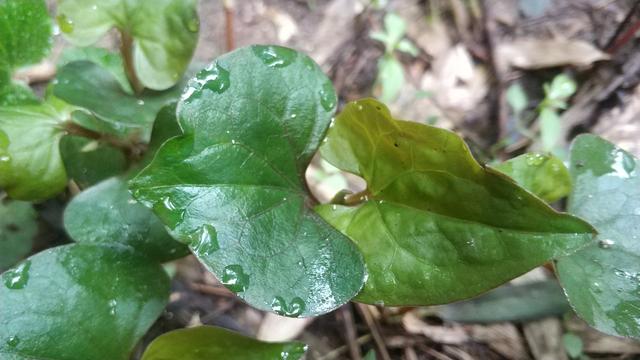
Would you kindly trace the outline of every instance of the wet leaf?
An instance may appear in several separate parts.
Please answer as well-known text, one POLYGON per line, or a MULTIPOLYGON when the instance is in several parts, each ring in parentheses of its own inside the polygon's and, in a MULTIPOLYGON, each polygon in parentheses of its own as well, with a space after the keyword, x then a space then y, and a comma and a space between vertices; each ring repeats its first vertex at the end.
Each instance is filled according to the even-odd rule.
POLYGON ((425 305, 446 303, 475 296, 499 285, 553 258, 569 254, 588 243, 593 237, 593 229, 580 219, 559 213, 497 171, 480 165, 473 159, 465 143, 456 135, 446 130, 411 122, 395 120, 383 104, 371 99, 349 103, 328 132, 327 140, 321 148, 321 155, 338 168, 361 176, 367 181, 369 194, 359 206, 322 205, 318 209, 321 216, 350 237, 363 252, 369 273, 367 283, 356 299, 368 303, 383 302, 388 305, 425 305))
POLYGON ((59 0, 57 20, 61 30, 65 37, 77 46, 88 46, 100 39, 109 29, 116 27, 133 38, 133 64, 138 78, 145 87, 156 90, 164 90, 176 84, 184 73, 190 61, 197 42, 199 27, 196 0, 163 0, 157 1, 135 0, 119 0, 106 2, 97 0, 59 0))
POLYGON ((59 69, 53 91, 56 96, 70 104, 84 108, 90 111, 95 117, 79 117, 74 116, 73 120, 82 126, 101 132, 108 132, 115 135, 124 136, 136 136, 143 141, 149 141, 150 135, 154 120, 159 110, 164 106, 176 101, 183 87, 179 84, 168 90, 160 92, 147 90, 138 96, 132 95, 123 90, 118 81, 111 72, 92 62, 86 61, 79 61, 70 63, 59 69))
POLYGON ((51 23, 48 13, 46 4, 44 0, 1 0, 0 5, 0 71, 4 70, 10 72, 16 68, 37 63, 48 54, 51 46, 51 23))
POLYGON ((556 201, 566 196, 570 193, 572 184, 569 172, 561 160, 551 155, 547 155, 539 153, 527 153, 507 161, 495 167, 496 169, 512 178, 517 183, 522 187, 549 203, 556 201))
POLYGON ((138 203, 131 197, 125 180, 115 177, 104 181, 82 192, 71 201, 64 212, 64 225, 71 238, 80 243, 87 243, 119 245, 136 251, 143 256, 162 262, 182 257, 188 254, 186 246, 176 241, 168 234, 160 220, 153 214, 151 210, 138 203))
POLYGON ((143 355, 142 360, 158 360, 173 359, 190 360, 213 359, 238 360, 296 360, 302 358, 306 350, 306 345, 297 342, 275 343, 262 342, 225 329, 207 326, 202 326, 193 328, 175 330, 160 336, 151 343, 143 355))
POLYGON ((56 65, 60 68, 72 62, 81 61, 89 61, 98 65, 111 73, 118 82, 123 90, 129 94, 133 93, 124 69, 124 65, 120 55, 103 48, 93 47, 83 47, 79 48, 68 48, 63 51, 56 65))
POLYGON ((575 139, 571 149, 571 162, 570 171, 573 177, 574 187, 569 199, 569 211, 591 222, 599 232, 598 240, 574 255, 561 259, 557 263, 557 271, 566 293, 577 314, 598 330, 615 335, 640 338, 640 184, 639 161, 627 152, 594 135, 582 135, 575 139))
POLYGON ((4 188, 10 197, 22 200, 40 200, 52 197, 64 189, 67 180, 65 169, 60 156, 59 145, 60 140, 64 134, 61 125, 67 115, 57 111, 49 104, 0 107, 0 186, 4 188))
POLYGON ((62 157, 68 177, 74 180, 80 188, 86 188, 110 177, 123 173, 126 169, 127 165, 127 161, 124 154, 121 150, 95 140, 77 136, 64 136, 60 144, 60 149, 62 157))
POLYGON ((167 301, 169 289, 169 281, 161 266, 116 249, 89 245, 73 244, 50 249, 33 256, 1 275, 0 294, 2 301, 0 308, 0 358, 16 360, 42 359, 61 360, 75 360, 98 359, 126 360, 134 346, 161 313, 167 301))
POLYGON ((33 243, 33 239, 36 234, 38 229, 38 225, 36 220, 37 214, 30 203, 27 202, 7 200, 9 201, 0 201, 0 272, 16 263, 31 251, 33 243))
POLYGON ((223 56, 198 73, 187 88, 178 107, 178 119, 184 135, 170 139, 158 151, 152 163, 131 182, 134 197, 153 209, 178 239, 189 244, 192 251, 225 285, 253 306, 288 316, 309 316, 331 311, 352 298, 362 286, 364 270, 360 254, 349 240, 322 220, 311 208, 312 201, 305 185, 304 173, 329 125, 337 100, 331 83, 311 59, 290 49, 274 46, 253 46, 243 48, 223 56))

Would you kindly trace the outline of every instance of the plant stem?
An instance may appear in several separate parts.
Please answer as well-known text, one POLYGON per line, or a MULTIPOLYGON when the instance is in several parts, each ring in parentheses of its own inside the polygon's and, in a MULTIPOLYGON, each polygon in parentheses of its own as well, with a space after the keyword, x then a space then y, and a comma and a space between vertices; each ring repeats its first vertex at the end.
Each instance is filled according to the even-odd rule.
POLYGON ((129 160, 135 160, 140 159, 145 150, 146 145, 144 144, 133 141, 125 141, 116 137, 84 128, 70 121, 64 122, 64 129, 67 134, 79 136, 103 142, 124 151, 129 160))
POLYGON ((133 39, 129 34, 122 30, 120 30, 121 43, 120 46, 120 51, 123 58, 125 72, 132 88, 136 94, 140 94, 144 89, 144 87, 141 83, 136 74, 133 62, 133 39))
POLYGON ((225 18, 226 28, 226 50, 231 51, 235 48, 234 33, 233 29, 234 7, 233 0, 223 0, 223 6, 225 18))

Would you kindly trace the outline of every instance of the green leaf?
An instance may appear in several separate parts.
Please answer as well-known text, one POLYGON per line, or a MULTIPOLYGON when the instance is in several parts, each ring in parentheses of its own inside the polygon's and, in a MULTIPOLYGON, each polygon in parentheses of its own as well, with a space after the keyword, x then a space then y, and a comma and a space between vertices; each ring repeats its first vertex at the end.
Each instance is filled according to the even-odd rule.
POLYGON ((548 107, 544 107, 539 114, 540 130, 540 135, 543 151, 550 152, 555 151, 562 136, 562 127, 559 115, 554 109, 548 107))
POLYGON ((384 102, 391 102, 397 97, 404 84, 404 70, 401 63, 392 55, 385 55, 379 60, 378 67, 378 73, 377 84, 381 89, 380 99, 384 102))
POLYGON ((121 150, 100 142, 86 138, 77 136, 64 136, 60 144, 60 149, 62 157, 68 177, 73 179, 80 188, 86 188, 110 177, 123 173, 127 167, 127 161, 125 155, 121 150))
POLYGON ((26 202, 6 200, 7 201, 0 201, 0 272, 16 263, 31 251, 33 243, 33 239, 36 234, 38 229, 38 225, 36 220, 37 214, 30 203, 26 202))
POLYGON ((123 61, 120 55, 103 48, 91 47, 76 48, 78 47, 65 49, 57 63, 57 67, 62 67, 72 62, 81 61, 89 61, 98 65, 111 73, 118 82, 123 90, 129 94, 134 94, 124 69, 123 61))
POLYGON ((59 0, 57 19, 64 36, 77 46, 86 46, 94 43, 114 26, 133 38, 133 63, 137 76, 145 87, 156 90, 163 90, 169 88, 177 83, 187 68, 193 54, 197 42, 199 27, 196 0, 160 0, 156 1, 136 0, 117 0, 108 2, 97 0, 59 0))
POLYGON ((0 288, 0 325, 0 358, 14 360, 46 359, 51 360, 78 360, 95 359, 126 360, 134 346, 161 313, 167 301, 169 290, 169 280, 160 265, 115 249, 89 245, 73 244, 50 249, 31 257, 13 269, 3 273, 0 288))
POLYGON ((166 105, 176 101, 182 89, 180 84, 166 91, 160 92, 148 90, 136 97, 123 90, 118 81, 111 72, 92 62, 84 61, 70 63, 59 69, 54 88, 54 95, 71 104, 87 109, 94 115, 96 119, 89 117, 78 118, 74 116, 73 120, 79 124, 95 131, 106 132, 121 136, 137 137, 146 143, 149 139, 154 120, 159 110, 166 105))
POLYGON ((31 90, 28 86, 15 82, 11 82, 4 85, 0 83, 0 107, 12 106, 19 105, 37 105, 40 101, 37 97, 31 90))
POLYGON ((571 333, 565 333, 562 338, 562 342, 565 349, 570 358, 575 359, 580 357, 583 353, 583 343, 581 338, 575 334, 571 333))
POLYGON ((41 200, 54 196, 65 188, 67 179, 65 169, 60 155, 59 146, 60 140, 64 134, 62 127, 66 114, 57 111, 48 104, 8 107, 0 107, 0 186, 13 198, 23 200, 41 200))
POLYGON ((425 305, 446 303, 478 295, 556 257, 569 254, 591 241, 593 229, 580 219, 559 213, 497 171, 478 164, 461 138, 446 130, 411 122, 395 120, 383 104, 372 99, 366 99, 348 104, 330 129, 321 151, 322 156, 335 166, 364 178, 368 185, 368 193, 360 206, 321 205, 317 210, 326 220, 351 238, 363 252, 369 273, 367 283, 356 299, 368 303, 383 302, 388 305, 425 305))
POLYGON ((506 161, 494 168, 509 176, 522 187, 549 203, 556 201, 566 196, 570 193, 572 184, 569 172, 561 160, 551 155, 547 155, 539 153, 527 153, 506 161))
POLYGON ((16 68, 36 63, 48 54, 51 46, 51 38, 52 28, 45 1, 41 0, 0 0, 0 70, 6 70, 10 72, 16 68))
POLYGON ((302 358, 306 350, 306 345, 297 342, 277 343, 262 342, 225 329, 207 326, 175 330, 162 335, 154 340, 145 351, 142 360, 161 360, 172 359, 191 360, 214 359, 237 360, 296 360, 302 358))
POLYGON ((413 56, 417 56, 419 52, 418 48, 410 41, 407 39, 403 39, 398 42, 398 43, 396 47, 396 50, 406 53, 413 56))
POLYGON ((545 84, 545 94, 545 99, 544 101, 557 108, 563 108, 567 106, 559 104, 564 104, 566 100, 574 94, 577 88, 576 82, 570 77, 564 74, 561 74, 554 77, 554 78, 550 84, 545 84))
POLYGON ((196 75, 190 82, 178 107, 178 119, 184 135, 170 139, 159 150, 152 163, 131 182, 134 197, 153 209, 178 239, 188 244, 196 256, 229 288, 253 306, 288 316, 309 316, 331 311, 355 296, 362 286, 364 270, 360 254, 349 240, 322 220, 310 207, 313 201, 305 186, 305 171, 330 123, 337 101, 331 82, 311 59, 290 49, 276 46, 250 46, 223 56, 196 75))
POLYGON ((506 99, 508 103, 517 117, 527 108, 528 102, 528 98, 526 93, 522 87, 519 83, 513 83, 507 90, 506 95, 506 99))
POLYGON ((597 329, 610 334, 640 338, 640 184, 639 161, 627 152, 594 135, 581 135, 575 139, 572 146, 570 171, 573 177, 574 187, 569 199, 569 211, 591 222, 599 232, 598 241, 571 256, 558 260, 557 271, 566 293, 577 314, 597 329))
POLYGON ((71 201, 64 212, 64 225, 71 238, 80 243, 86 243, 118 245, 132 249, 149 258, 162 262, 182 257, 188 254, 186 246, 174 240, 166 231, 163 225, 155 215, 148 209, 134 200, 129 193, 126 182, 120 178, 110 178, 82 192, 71 201))
POLYGON ((394 13, 387 13, 384 18, 384 25, 385 31, 387 35, 387 41, 386 45, 389 52, 393 50, 398 43, 403 37, 405 33, 406 29, 406 23, 404 19, 398 15, 394 13))

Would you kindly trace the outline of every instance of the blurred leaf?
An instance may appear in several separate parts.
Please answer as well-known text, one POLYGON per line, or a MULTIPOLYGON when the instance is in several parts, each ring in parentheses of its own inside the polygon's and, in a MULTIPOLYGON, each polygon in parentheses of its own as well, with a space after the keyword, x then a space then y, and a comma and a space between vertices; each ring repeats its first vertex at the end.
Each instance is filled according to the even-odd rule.
POLYGON ((372 349, 366 354, 363 360, 377 360, 376 351, 372 349))
POLYGON ((381 90, 380 99, 384 102, 392 102, 398 95, 404 84, 404 70, 402 64, 392 55, 386 55, 379 59, 378 68, 378 76, 377 83, 381 90))
MULTIPOLYGON (((583 67, 588 66, 597 61, 609 59, 609 55, 605 53, 590 43, 581 40, 571 39, 564 39, 560 37, 550 38, 517 37, 513 42, 505 41, 498 44, 496 51, 496 58, 498 61, 498 66, 507 71, 509 66, 525 69, 539 69, 563 66, 572 66, 583 67)), ((528 1, 534 2, 531 0, 523 0, 528 1)))
POLYGON ((545 102, 549 102, 552 106, 557 108, 562 109, 566 107, 566 100, 570 98, 575 92, 577 88, 577 86, 574 80, 565 74, 561 74, 554 77, 554 78, 550 84, 545 84, 545 102))
POLYGON ((189 253, 186 246, 176 241, 168 234, 160 220, 153 214, 151 210, 136 202, 129 193, 126 182, 120 178, 115 177, 104 181, 82 192, 72 199, 65 210, 64 215, 64 225, 71 238, 79 243, 89 243, 111 245, 116 245, 136 251, 141 255, 158 261, 163 262, 183 257, 189 253))
POLYGON ((336 167, 362 177, 367 181, 368 194, 358 206, 321 205, 317 209, 324 218, 351 238, 364 254, 369 276, 364 288, 356 299, 368 303, 383 302, 387 305, 425 305, 446 303, 479 295, 553 258, 572 253, 593 238, 593 229, 580 219, 559 213, 494 169, 483 167, 475 161, 461 138, 449 131, 411 122, 395 120, 384 105, 371 99, 349 103, 330 129, 321 149, 322 156, 336 167))
POLYGON ((133 64, 138 78, 145 87, 156 90, 165 90, 176 84, 186 70, 194 51, 198 39, 199 23, 196 0, 160 0, 156 1, 138 0, 116 0, 107 2, 98 0, 58 0, 58 12, 57 21, 65 37, 77 46, 86 46, 95 43, 111 28, 115 27, 133 38, 133 64))
POLYGON ((388 41, 388 37, 386 33, 378 31, 377 31, 370 33, 370 37, 375 40, 379 41, 386 45, 388 41))
POLYGON ((562 338, 562 342, 565 349, 568 355, 573 359, 577 359, 582 355, 583 351, 583 343, 580 337, 575 334, 571 333, 565 333, 562 338))
POLYGON ((406 23, 404 19, 398 15, 394 13, 387 13, 384 18, 384 25, 385 31, 387 35, 387 40, 386 44, 387 48, 387 52, 392 52, 401 39, 404 37, 406 29, 406 23))
POLYGON ((540 112, 538 119, 540 126, 540 136, 542 144, 542 148, 544 152, 555 152, 562 135, 562 128, 559 115, 556 111, 548 107, 544 107, 540 112))
POLYGON ((528 99, 527 95, 522 87, 519 83, 513 83, 508 89, 506 93, 506 99, 511 108, 518 118, 522 112, 527 108, 528 103, 528 99))
POLYGON ((495 166, 496 169, 504 173, 513 179, 521 186, 534 194, 549 203, 556 201, 566 196, 570 193, 572 184, 569 172, 561 160, 553 156, 536 153, 527 153, 514 158, 495 166))
POLYGON ((216 359, 235 360, 294 360, 301 359, 306 351, 306 346, 298 342, 274 343, 262 342, 225 329, 206 326, 175 330, 160 336, 151 343, 143 355, 142 360, 165 360, 169 359, 192 360, 216 359))
POLYGON ((2 274, 0 317, 0 358, 15 360, 48 359, 81 360, 94 359, 127 360, 132 349, 164 309, 169 293, 169 281, 161 266, 113 248, 76 244, 72 244, 49 249, 32 256, 14 268, 2 274))
POLYGON ((33 239, 38 230, 37 215, 31 204, 27 202, 6 200, 0 202, 0 272, 18 262, 31 251, 33 243, 33 239))
POLYGON ((10 82, 3 85, 1 80, 0 83, 0 107, 12 106, 21 105, 36 105, 40 103, 40 101, 36 95, 32 91, 29 87, 20 83, 14 82, 10 82))
POLYGON ((41 0, 1 0, 0 5, 0 71, 6 71, 10 73, 16 68, 37 63, 49 53, 51 45, 51 38, 52 28, 45 1, 41 0))
POLYGON ((614 335, 640 338, 640 180, 638 160, 629 153, 594 135, 581 135, 574 140, 571 150, 571 170, 574 186, 569 199, 568 211, 593 223, 599 232, 598 240, 575 254, 558 260, 557 269, 559 277, 569 299, 577 314, 598 330, 614 335))
POLYGON ((508 322, 528 321, 546 317, 562 315, 571 310, 560 285, 554 280, 550 280, 519 285, 505 285, 471 300, 449 304, 438 308, 436 314, 444 320, 451 321, 473 323, 508 322))
POLYGON ((57 65, 60 68, 72 62, 81 61, 89 61, 98 65, 111 73, 118 82, 124 91, 129 94, 134 94, 124 69, 124 65, 120 55, 103 48, 91 47, 75 47, 73 48, 68 48, 63 51, 57 65))
POLYGON ((399 41, 397 45, 396 50, 407 53, 408 54, 413 56, 417 56, 419 52, 416 46, 410 41, 406 39, 403 39, 399 41))
POLYGON ((121 150, 95 140, 77 136, 65 136, 60 143, 60 150, 68 177, 74 179, 78 186, 83 189, 95 184, 110 177, 123 173, 127 167, 127 161, 125 155, 121 150))

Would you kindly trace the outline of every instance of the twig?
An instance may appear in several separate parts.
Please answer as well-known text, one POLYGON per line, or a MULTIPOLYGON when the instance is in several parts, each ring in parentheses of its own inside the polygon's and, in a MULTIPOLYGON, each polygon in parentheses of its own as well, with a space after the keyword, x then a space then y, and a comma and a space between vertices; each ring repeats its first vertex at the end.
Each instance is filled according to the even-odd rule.
POLYGON ((234 31, 234 27, 233 23, 234 17, 234 5, 233 0, 223 0, 223 4, 224 12, 226 27, 226 50, 231 51, 235 48, 234 31))
POLYGON ((79 136, 103 142, 124 151, 129 160, 136 160, 140 158, 146 149, 146 145, 141 143, 124 141, 116 137, 90 130, 80 126, 70 121, 64 122, 64 130, 67 134, 79 136))
POLYGON ((364 319, 366 323, 370 330, 372 336, 377 348, 379 357, 383 360, 392 360, 389 354, 383 338, 380 331, 379 326, 376 321, 373 317, 367 305, 358 303, 355 302, 356 308, 364 319))
MULTIPOLYGON (((343 345, 329 352, 322 356, 318 357, 318 360, 332 360, 338 358, 349 349, 347 345, 343 345)), ((357 346, 361 346, 365 344, 370 341, 372 337, 371 334, 366 334, 356 339, 357 346)))
POLYGON ((190 287, 194 290, 206 294, 213 295, 223 297, 235 298, 237 296, 233 292, 222 286, 218 287, 199 283, 190 283, 190 287))
POLYGON ((136 74, 135 69, 133 62, 133 56, 132 52, 133 46, 133 41, 132 36, 125 32, 121 30, 120 33, 121 41, 120 46, 120 50, 123 60, 124 64, 125 72, 130 83, 132 88, 136 94, 140 94, 144 89, 144 87, 141 83, 136 74))
POLYGON ((640 0, 637 0, 631 8, 623 20, 619 25, 616 30, 607 43, 605 47, 605 51, 609 54, 612 54, 616 52, 630 40, 638 29, 639 22, 636 22, 631 28, 624 32, 625 27, 629 23, 640 6, 640 0))
POLYGON ((362 360, 362 354, 359 346, 357 343, 357 333, 355 327, 355 323, 353 317, 351 305, 350 303, 343 305, 337 313, 341 319, 345 329, 347 343, 352 360, 362 360))

